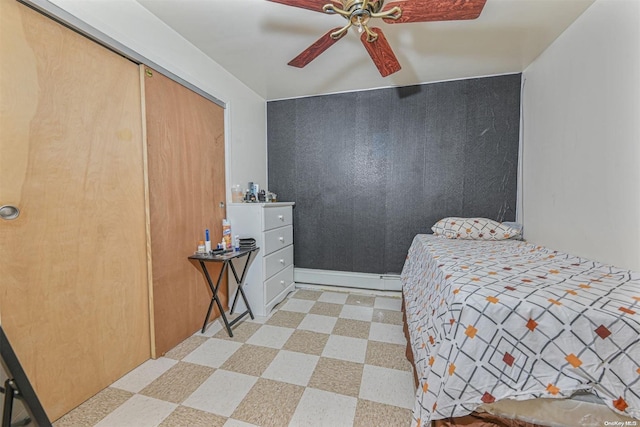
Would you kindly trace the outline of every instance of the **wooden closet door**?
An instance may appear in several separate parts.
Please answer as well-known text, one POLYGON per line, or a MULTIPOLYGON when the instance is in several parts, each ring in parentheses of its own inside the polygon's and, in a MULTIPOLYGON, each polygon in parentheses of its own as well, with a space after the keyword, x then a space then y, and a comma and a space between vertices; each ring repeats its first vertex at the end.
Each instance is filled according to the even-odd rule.
POLYGON ((0 0, 0 205, 16 205, 22 214, 12 221, 0 219, 0 314, 3 328, 50 418, 55 420, 149 358, 150 348, 146 247, 142 123, 139 74, 137 65, 62 26, 15 1, 0 0))
MULTIPOLYGON (((155 356, 160 356, 201 328, 212 296, 197 263, 193 264, 186 258, 195 252, 199 240, 204 240, 205 229, 209 227, 213 246, 222 238, 222 223, 227 210, 219 205, 225 198, 224 109, 154 70, 142 66, 141 71, 145 96, 151 248, 153 311, 155 356)), ((209 263, 209 271, 214 281, 218 277, 219 264, 209 263)), ((226 276, 220 294, 225 307, 227 302, 226 276)), ((219 314, 213 313, 212 318, 219 314)))

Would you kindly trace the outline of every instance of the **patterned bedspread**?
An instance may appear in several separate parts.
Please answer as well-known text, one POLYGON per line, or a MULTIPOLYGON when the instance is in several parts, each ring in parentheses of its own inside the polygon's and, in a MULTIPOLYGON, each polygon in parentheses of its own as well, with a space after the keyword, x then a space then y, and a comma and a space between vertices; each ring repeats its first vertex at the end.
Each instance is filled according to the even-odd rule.
POLYGON ((601 398, 612 410, 640 419, 640 274, 620 269, 519 241, 483 241, 447 239, 430 235, 417 235, 412 244, 401 275, 407 319, 419 383, 413 414, 415 425, 427 425, 430 420, 469 414, 480 405, 502 399, 564 398, 579 390, 589 391, 601 398))

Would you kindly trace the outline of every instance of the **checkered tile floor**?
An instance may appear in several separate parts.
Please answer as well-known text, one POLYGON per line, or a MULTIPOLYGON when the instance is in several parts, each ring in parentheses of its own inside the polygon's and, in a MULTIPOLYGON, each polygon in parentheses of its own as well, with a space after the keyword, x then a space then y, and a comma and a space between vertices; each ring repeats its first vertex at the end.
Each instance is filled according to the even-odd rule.
POLYGON ((405 340, 402 329, 401 301, 399 297, 369 295, 362 293, 297 289, 266 318, 247 319, 234 327, 234 338, 230 338, 217 320, 203 334, 198 332, 157 360, 149 360, 56 422, 55 427, 102 426, 108 427, 183 426, 230 427, 265 426, 410 426, 414 396, 413 379, 410 365, 405 358, 405 340))

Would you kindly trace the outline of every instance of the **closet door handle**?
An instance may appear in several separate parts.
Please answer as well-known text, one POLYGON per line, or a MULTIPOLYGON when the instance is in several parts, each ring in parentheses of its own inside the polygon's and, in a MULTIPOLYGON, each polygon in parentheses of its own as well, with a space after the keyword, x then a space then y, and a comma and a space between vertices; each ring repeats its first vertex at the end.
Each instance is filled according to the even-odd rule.
POLYGON ((4 220, 13 220, 19 217, 20 213, 20 209, 15 206, 9 205, 4 205, 0 207, 0 218, 4 220))

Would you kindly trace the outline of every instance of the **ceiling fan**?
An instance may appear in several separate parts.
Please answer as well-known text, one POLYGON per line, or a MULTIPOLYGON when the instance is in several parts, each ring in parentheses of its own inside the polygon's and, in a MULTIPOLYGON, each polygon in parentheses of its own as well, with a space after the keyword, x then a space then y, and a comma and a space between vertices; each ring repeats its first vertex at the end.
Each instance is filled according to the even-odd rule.
POLYGON ((351 27, 357 28, 361 41, 383 78, 398 71, 401 67, 392 49, 380 28, 369 26, 370 20, 374 18, 380 18, 388 24, 435 21, 467 20, 475 19, 480 15, 487 0, 394 0, 388 3, 385 8, 384 0, 267 0, 277 3, 329 14, 336 14, 345 18, 349 22, 341 27, 333 28, 288 63, 288 65, 300 68, 304 67, 344 36, 351 27))

